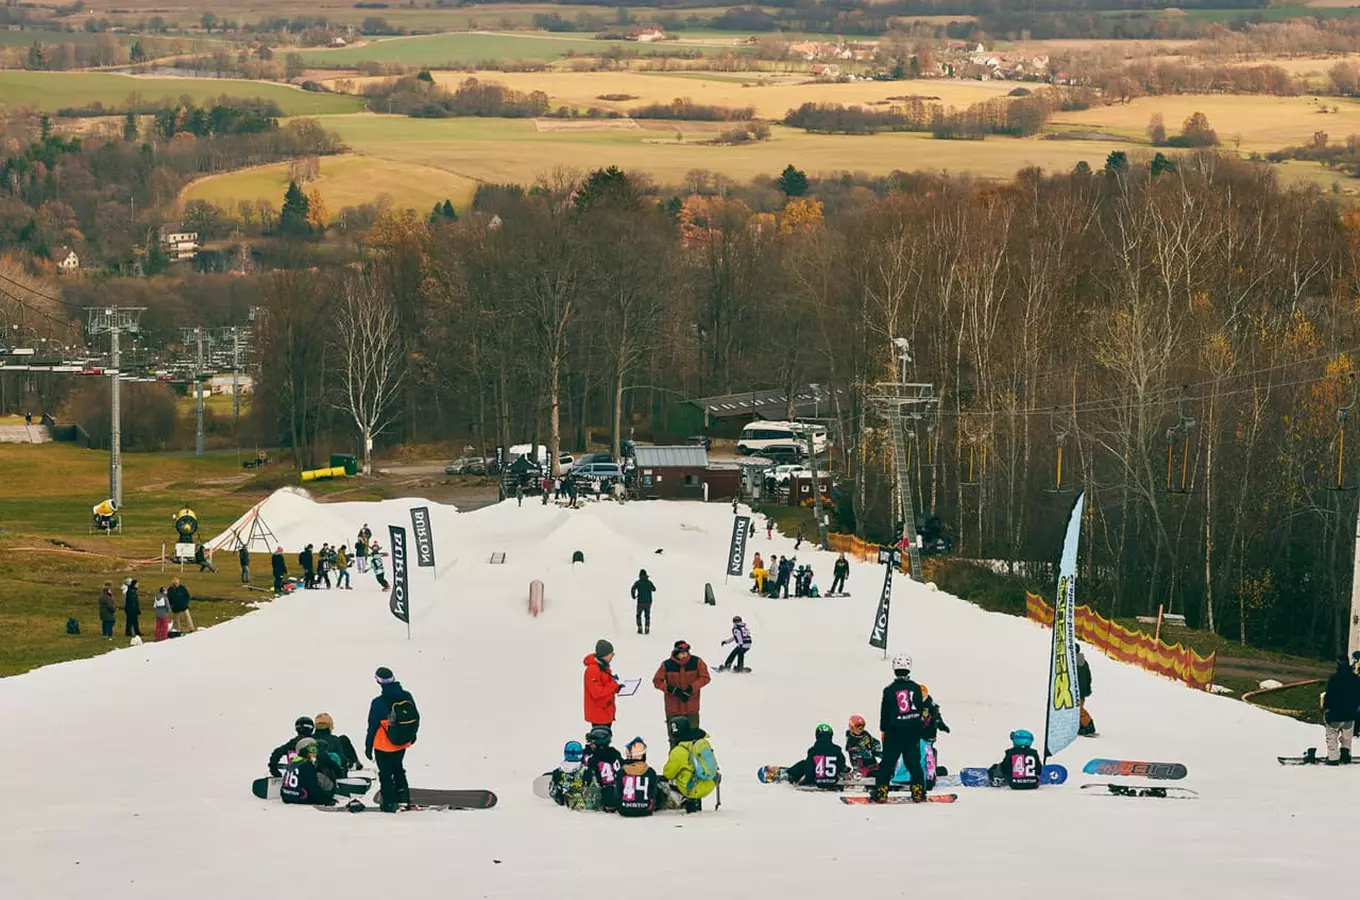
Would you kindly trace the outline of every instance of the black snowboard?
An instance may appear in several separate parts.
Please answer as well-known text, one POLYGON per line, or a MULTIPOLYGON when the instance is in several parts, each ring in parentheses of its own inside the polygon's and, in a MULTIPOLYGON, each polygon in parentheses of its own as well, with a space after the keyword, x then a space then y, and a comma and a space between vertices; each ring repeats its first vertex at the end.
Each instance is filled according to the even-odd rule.
POLYGON ((1305 765, 1320 764, 1325 762, 1325 758, 1319 758, 1316 754, 1316 748, 1308 748, 1303 755, 1295 757, 1276 757, 1281 765, 1305 765))
MULTIPOLYGON (((417 806, 444 806, 457 809, 489 809, 497 804, 497 796, 492 792, 484 790, 444 790, 412 788, 410 792, 410 802, 417 806)), ((382 795, 380 791, 372 801, 380 806, 382 802, 382 795)))
POLYGON ((1195 799, 1199 796, 1197 792, 1191 789, 1173 786, 1149 785, 1130 785, 1107 783, 1088 783, 1081 785, 1081 790, 1090 790, 1116 796, 1170 799, 1195 799))
MULTIPOLYGON (((338 796, 352 796, 361 795, 367 792, 373 783, 371 778, 360 776, 352 776, 337 781, 335 793, 338 796)), ((252 784, 252 792, 257 798, 276 800, 280 798, 280 790, 283 778, 277 777, 257 778, 252 784)))

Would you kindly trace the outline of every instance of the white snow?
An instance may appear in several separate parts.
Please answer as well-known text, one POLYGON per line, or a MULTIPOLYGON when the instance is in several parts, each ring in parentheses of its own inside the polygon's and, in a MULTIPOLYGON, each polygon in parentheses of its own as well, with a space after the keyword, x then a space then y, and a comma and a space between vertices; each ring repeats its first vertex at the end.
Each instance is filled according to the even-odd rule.
MULTIPOLYGON (((723 584, 731 508, 687 503, 591 504, 578 512, 511 501, 472 513, 433 519, 440 577, 413 568, 411 641, 370 577, 355 574, 356 590, 302 592, 195 635, 0 680, 0 718, 6 729, 0 777, 0 897, 27 898, 590 898, 995 897, 1021 898, 1312 897, 1353 884, 1343 848, 1360 771, 1279 766, 1273 757, 1322 744, 1320 730, 1088 654, 1095 678, 1090 707, 1102 732, 1057 756, 1073 773, 1069 784, 1029 794, 965 788, 954 806, 864 808, 755 781, 757 766, 800 759, 819 720, 842 732, 852 712, 874 721, 888 666, 866 642, 883 570, 853 564, 849 599, 758 600, 743 579, 723 584), (581 661, 600 636, 614 641, 619 676, 646 679, 637 696, 621 699, 617 737, 644 736, 658 768, 665 752, 661 696, 648 681, 676 638, 686 638, 715 667, 733 614, 742 614, 753 631, 752 676, 717 675, 703 695, 703 718, 725 775, 721 811, 638 820, 568 812, 531 795, 531 779, 555 765, 563 741, 582 737, 581 661), (327 711, 359 743, 378 665, 389 665, 419 701, 424 723, 407 765, 416 786, 491 788, 501 797, 495 810, 444 814, 331 816, 253 799, 247 788, 298 715, 327 711), (1201 799, 1188 802, 1094 796, 1079 790, 1081 765, 1092 756, 1185 762, 1201 799), (628 587, 644 566, 658 586, 652 635, 635 635, 628 587), (546 610, 538 619, 526 613, 530 580, 546 584, 546 610), (712 582, 719 605, 702 604, 704 582, 712 582), (505 565, 487 564, 493 550, 508 553, 505 565)), ((995 762, 1014 727, 1041 732, 1049 633, 1025 620, 986 613, 948 595, 902 580, 894 592, 891 650, 907 650, 954 731, 939 741, 941 761, 951 768, 995 762)), ((272 526, 288 546, 350 537, 364 520, 383 538, 388 520, 410 526, 405 503, 298 505, 282 500, 272 526)), ((792 541, 756 536, 751 545, 765 556, 792 551, 792 541)), ((803 551, 826 584, 833 556, 803 551)))

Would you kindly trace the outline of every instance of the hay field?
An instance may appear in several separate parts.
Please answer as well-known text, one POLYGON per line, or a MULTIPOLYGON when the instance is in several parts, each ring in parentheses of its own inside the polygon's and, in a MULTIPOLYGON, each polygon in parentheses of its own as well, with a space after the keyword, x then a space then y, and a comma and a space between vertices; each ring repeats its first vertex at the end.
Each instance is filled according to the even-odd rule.
POLYGON ((12 107, 22 106, 49 112, 62 108, 88 105, 98 101, 108 106, 125 104, 131 95, 137 95, 144 102, 157 103, 177 100, 186 94, 200 103, 225 95, 240 98, 261 98, 275 100, 286 115, 321 115, 353 112, 363 108, 360 98, 341 95, 310 93, 282 84, 234 79, 147 77, 95 72, 39 72, 8 70, 0 72, 0 105, 12 107))
POLYGON ((1050 124, 1057 127, 1078 127, 1085 130, 1103 131, 1141 139, 1153 113, 1162 113, 1168 134, 1177 134, 1183 121, 1197 111, 1204 112, 1225 147, 1233 148, 1235 137, 1241 136, 1241 152, 1276 150, 1286 146, 1308 143, 1316 131, 1325 131, 1335 140, 1360 132, 1360 104, 1344 98, 1323 98, 1322 102, 1310 97, 1286 97, 1219 95, 1180 95, 1140 98, 1129 103, 1056 114, 1050 124), (1318 109, 1339 106, 1339 113, 1320 114, 1318 109))
MULTIPOLYGON (((435 203, 450 199, 461 209, 466 207, 475 189, 475 182, 444 169, 391 159, 354 155, 321 158, 319 179, 303 186, 306 191, 320 190, 332 221, 343 207, 375 202, 383 194, 390 196, 397 208, 412 208, 422 213, 428 212, 435 203)), ((200 198, 228 209, 240 200, 268 199, 279 209, 288 185, 288 165, 283 163, 202 178, 187 186, 180 195, 180 203, 200 198)))
MULTIPOLYGON (((611 48, 620 47, 645 52, 650 45, 627 41, 596 40, 589 36, 567 36, 535 31, 511 32, 464 31, 430 35, 379 39, 354 47, 303 51, 301 55, 308 65, 319 68, 352 66, 364 62, 397 63, 424 66, 459 66, 492 59, 552 61, 569 55, 594 56, 611 48)), ((713 46, 711 39, 699 39, 691 43, 683 40, 667 42, 667 46, 713 46)))

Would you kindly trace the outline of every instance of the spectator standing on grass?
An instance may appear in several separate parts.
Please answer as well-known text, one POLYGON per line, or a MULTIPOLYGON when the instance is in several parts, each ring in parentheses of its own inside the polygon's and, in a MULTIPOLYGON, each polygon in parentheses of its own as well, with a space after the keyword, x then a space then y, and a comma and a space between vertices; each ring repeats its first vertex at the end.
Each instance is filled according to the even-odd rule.
POLYGON ((305 546, 303 551, 299 553, 298 558, 299 564, 303 571, 304 581, 304 588, 309 589, 313 587, 315 582, 313 545, 309 543, 305 546))
POLYGON ((284 580, 287 576, 286 562, 283 553, 283 548, 279 546, 271 557, 271 563, 275 594, 281 594, 284 580))
POLYGON ((140 604, 138 583, 136 579, 130 579, 124 596, 125 626, 125 637, 141 636, 139 623, 140 609, 140 604))
POLYGON ((248 585, 250 578, 250 553, 246 544, 243 542, 238 552, 239 563, 241 570, 241 582, 248 585))
POLYGON ((182 585, 181 580, 177 577, 172 579, 167 595, 169 600, 173 621, 174 630, 181 634, 192 633, 195 629, 189 609, 191 600, 189 592, 186 587, 182 585))
POLYGON ((114 593, 111 582, 106 581, 99 598, 99 613, 103 637, 111 639, 116 618, 116 606, 114 593))
POLYGON ((158 642, 165 640, 168 636, 171 612, 166 588, 162 586, 158 588, 156 596, 153 602, 153 610, 155 618, 155 625, 154 640, 158 642))

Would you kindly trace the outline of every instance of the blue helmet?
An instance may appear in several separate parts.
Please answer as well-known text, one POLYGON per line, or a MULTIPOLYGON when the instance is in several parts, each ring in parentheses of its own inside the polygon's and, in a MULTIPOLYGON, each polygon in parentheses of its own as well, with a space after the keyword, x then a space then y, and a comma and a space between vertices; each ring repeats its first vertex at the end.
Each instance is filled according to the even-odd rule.
POLYGON ((1031 747, 1033 740, 1033 735, 1030 731, 1023 729, 1019 729, 1010 732, 1010 739, 1015 746, 1025 748, 1031 747))
POLYGON ((581 762, 585 750, 580 742, 573 740, 566 743, 563 749, 563 756, 565 761, 574 762, 581 762))

